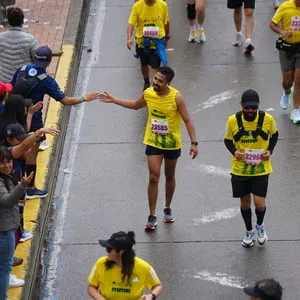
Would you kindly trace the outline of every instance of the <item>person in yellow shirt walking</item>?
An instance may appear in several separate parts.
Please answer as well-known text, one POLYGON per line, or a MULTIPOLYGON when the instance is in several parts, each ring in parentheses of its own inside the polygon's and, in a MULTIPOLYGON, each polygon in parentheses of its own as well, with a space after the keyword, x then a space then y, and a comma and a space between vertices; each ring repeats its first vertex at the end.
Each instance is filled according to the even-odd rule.
POLYGON ((144 90, 150 86, 150 81, 162 62, 162 60, 165 66, 167 64, 165 47, 167 44, 170 37, 169 34, 169 17, 168 6, 166 2, 162 0, 139 0, 133 4, 130 16, 128 21, 127 34, 127 47, 130 51, 133 46, 133 33, 135 28, 136 30, 135 34, 136 50, 136 57, 140 57, 141 66, 141 70, 144 80, 144 90), (149 65, 151 69, 151 74, 150 72, 149 65))
POLYGON ((155 300, 163 291, 163 287, 155 271, 149 263, 137 257, 133 248, 135 241, 135 235, 132 230, 127 233, 120 231, 115 233, 107 240, 99 240, 100 245, 106 248, 107 255, 98 259, 88 277, 88 295, 96 300, 155 300), (144 288, 150 289, 151 293, 143 295, 144 288))
POLYGON ((157 225, 156 206, 158 195, 158 186, 162 162, 164 159, 165 165, 164 173, 166 178, 165 193, 164 223, 171 223, 175 221, 170 207, 175 189, 175 172, 177 160, 181 154, 181 120, 183 120, 187 129, 191 141, 190 154, 194 160, 198 154, 196 134, 194 124, 186 107, 184 99, 180 92, 169 85, 174 77, 174 71, 169 67, 161 67, 155 75, 153 81, 153 86, 145 90, 139 99, 135 100, 125 100, 117 98, 107 93, 99 94, 101 101, 108 103, 113 103, 127 108, 136 110, 147 106, 148 110, 148 119, 144 139, 144 144, 146 144, 146 151, 149 173, 148 196, 150 214, 145 229, 150 231, 155 230, 157 225))
POLYGON ((294 83, 293 103, 293 107, 290 118, 294 124, 300 123, 300 0, 290 0, 281 4, 274 15, 270 24, 270 28, 275 32, 280 34, 280 38, 277 40, 276 47, 279 51, 279 56, 283 79, 282 82, 284 93, 280 101, 280 105, 283 110, 287 110, 289 106, 290 100, 291 89, 294 83))
POLYGON ((241 97, 241 101, 242 111, 230 116, 227 121, 224 143, 232 155, 231 179, 233 195, 234 198, 240 198, 240 204, 241 212, 246 228, 246 233, 242 243, 243 247, 252 247, 255 234, 252 228, 252 218, 251 203, 253 198, 257 220, 256 226, 257 238, 258 244, 263 245, 267 240, 267 235, 265 231, 263 222, 266 210, 265 200, 267 193, 269 174, 273 172, 270 158, 278 139, 278 130, 274 118, 269 114, 262 111, 258 110, 259 102, 259 96, 255 90, 246 90, 241 97))

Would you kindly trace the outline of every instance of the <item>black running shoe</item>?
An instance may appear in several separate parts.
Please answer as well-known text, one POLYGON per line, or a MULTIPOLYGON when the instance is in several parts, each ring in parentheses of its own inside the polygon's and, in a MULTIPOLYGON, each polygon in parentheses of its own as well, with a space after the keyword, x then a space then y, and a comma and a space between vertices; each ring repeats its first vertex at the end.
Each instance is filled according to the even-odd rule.
POLYGON ((245 49, 244 53, 247 55, 251 54, 252 51, 255 50, 254 46, 251 44, 249 44, 245 49))

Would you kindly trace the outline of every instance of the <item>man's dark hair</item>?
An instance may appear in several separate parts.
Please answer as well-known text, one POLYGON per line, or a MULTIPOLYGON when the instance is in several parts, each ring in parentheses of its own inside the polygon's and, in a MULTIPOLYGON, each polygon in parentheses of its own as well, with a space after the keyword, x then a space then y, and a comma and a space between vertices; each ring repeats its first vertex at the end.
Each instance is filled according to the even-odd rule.
POLYGON ((166 81, 169 83, 171 82, 175 75, 174 71, 169 67, 167 66, 163 66, 158 69, 158 73, 159 72, 165 76, 166 77, 166 81))
POLYGON ((264 279, 257 282, 256 283, 256 284, 259 288, 262 291, 269 297, 265 299, 272 300, 281 300, 282 296, 282 291, 283 289, 278 281, 276 281, 273 279, 264 279))
POLYGON ((17 7, 9 7, 7 10, 7 19, 10 26, 15 27, 21 27, 23 23, 24 19, 24 14, 21 8, 17 7))

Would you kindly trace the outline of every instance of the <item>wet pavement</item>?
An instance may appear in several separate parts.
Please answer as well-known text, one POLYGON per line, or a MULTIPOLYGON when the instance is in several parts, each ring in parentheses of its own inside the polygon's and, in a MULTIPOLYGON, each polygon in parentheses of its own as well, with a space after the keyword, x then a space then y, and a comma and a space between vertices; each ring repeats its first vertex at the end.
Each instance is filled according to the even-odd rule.
MULTIPOLYGON (((254 41, 255 50, 252 57, 244 57, 242 48, 231 47, 234 31, 232 13, 223 2, 209 1, 205 26, 208 41, 203 45, 187 43, 188 29, 184 2, 168 1, 171 18, 171 39, 168 46, 169 64, 176 71, 172 85, 183 93, 196 127, 199 144, 199 155, 193 162, 188 155, 189 147, 188 137, 183 127, 184 146, 177 168, 177 186, 172 207, 177 220, 172 224, 163 224, 164 179, 161 180, 158 204, 158 226, 156 232, 146 234, 143 229, 148 215, 147 190, 148 173, 142 141, 147 110, 132 111, 109 104, 93 102, 72 108, 66 140, 54 198, 55 211, 48 253, 44 258, 45 270, 41 292, 41 299, 87 299, 87 276, 97 258, 106 254, 97 243, 99 238, 105 238, 119 230, 134 230, 137 238, 136 255, 152 263, 166 289, 160 299, 225 299, 246 299, 242 287, 264 277, 273 277, 279 280, 285 288, 284 299, 295 300, 300 298, 299 284, 300 274, 298 263, 300 258, 299 203, 299 166, 300 126, 293 125, 289 120, 289 112, 280 111, 279 102, 281 91, 281 75, 275 45, 276 35, 269 30, 268 25, 273 13, 273 1, 258 2, 255 14, 256 22, 254 41), (257 90, 261 98, 261 109, 269 111, 275 118, 279 129, 280 139, 272 157, 274 172, 270 177, 265 224, 270 239, 264 247, 256 245, 248 250, 240 245, 245 231, 237 200, 232 198, 229 172, 231 156, 223 144, 223 136, 227 117, 240 109, 239 98, 244 90, 249 88, 257 90)), ((77 95, 89 91, 107 91, 118 97, 133 99, 139 98, 143 84, 139 69, 139 63, 126 48, 126 25, 132 1, 126 0, 92 1, 79 75, 77 95)))

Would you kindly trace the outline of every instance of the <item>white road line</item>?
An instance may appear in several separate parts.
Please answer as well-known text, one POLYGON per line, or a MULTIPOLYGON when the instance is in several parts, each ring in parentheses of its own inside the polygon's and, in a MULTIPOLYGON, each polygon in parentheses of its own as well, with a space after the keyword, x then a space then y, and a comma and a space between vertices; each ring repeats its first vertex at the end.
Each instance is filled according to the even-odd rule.
POLYGON ((234 218, 235 217, 239 214, 240 210, 240 208, 238 207, 232 207, 234 208, 230 208, 219 211, 208 213, 210 214, 205 215, 200 218, 195 218, 194 217, 193 222, 195 226, 202 224, 210 223, 226 219, 234 218))
POLYGON ((208 108, 214 107, 216 105, 228 100, 236 95, 237 94, 233 91, 235 90, 229 90, 210 97, 204 102, 198 105, 198 109, 192 113, 196 113, 199 112, 208 108))
MULTIPOLYGON (((60 248, 59 243, 62 243, 65 219, 70 193, 70 186, 72 181, 74 164, 76 157, 82 121, 84 115, 85 105, 79 105, 72 108, 75 112, 76 116, 76 121, 73 133, 71 139, 71 144, 66 168, 67 172, 64 172, 63 185, 62 183, 63 191, 61 194, 62 204, 59 210, 57 210, 57 219, 56 226, 52 243, 54 244, 48 262, 48 270, 45 289, 43 292, 43 299, 56 299, 54 284, 59 270, 59 258, 60 248)), ((96 18, 94 21, 95 27, 93 32, 92 45, 93 52, 92 53, 88 64, 84 70, 82 85, 82 91, 86 91, 92 69, 92 65, 97 62, 100 54, 100 44, 106 11, 106 0, 98 1, 98 5, 96 9, 96 18)))
POLYGON ((181 275, 184 277, 188 277, 192 278, 197 279, 214 282, 219 284, 222 285, 234 288, 238 288, 240 289, 250 284, 247 280, 243 278, 238 276, 234 276, 224 273, 217 272, 215 273, 206 271, 205 269, 204 271, 198 271, 193 275, 181 275))
POLYGON ((219 176, 230 177, 230 169, 227 169, 211 165, 199 164, 195 162, 193 162, 186 167, 189 171, 190 170, 203 173, 215 175, 219 176))

